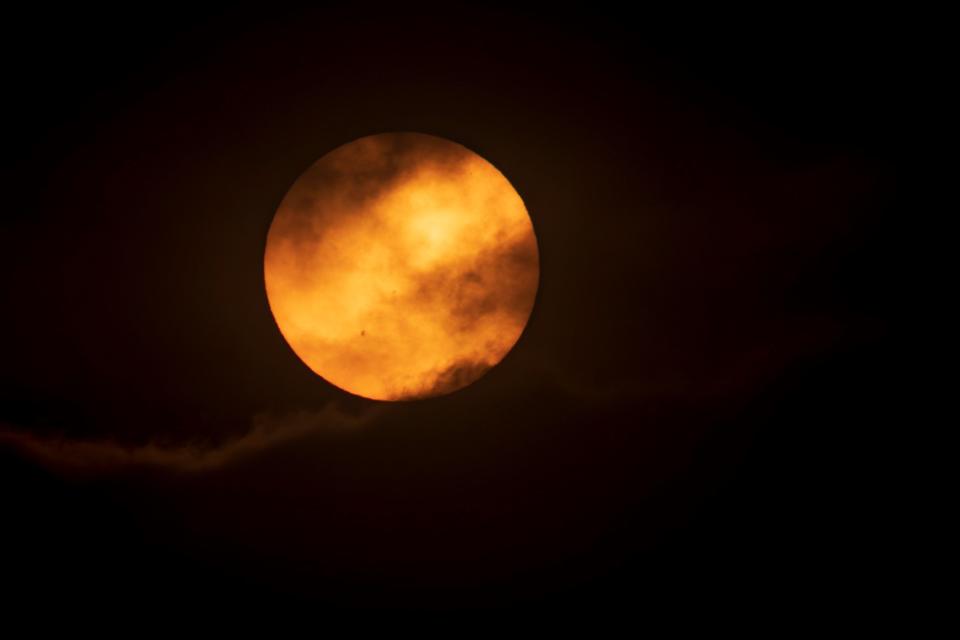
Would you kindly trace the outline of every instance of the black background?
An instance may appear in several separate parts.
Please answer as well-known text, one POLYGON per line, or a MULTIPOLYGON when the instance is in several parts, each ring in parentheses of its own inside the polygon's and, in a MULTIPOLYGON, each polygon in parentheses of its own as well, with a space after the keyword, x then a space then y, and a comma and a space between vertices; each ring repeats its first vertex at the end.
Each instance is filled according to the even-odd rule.
POLYGON ((644 612, 668 604, 690 611, 704 603, 814 612, 841 610, 882 595, 895 564, 888 525, 899 499, 892 442, 903 427, 900 330, 905 314, 904 229, 916 201, 902 176, 914 120, 909 24, 899 17, 827 10, 671 14, 641 8, 471 7, 449 5, 296 8, 15 10, 4 19, 5 127, 1 424, 8 436, 1 449, 5 603, 14 606, 186 610, 309 606, 319 611, 381 609, 644 612), (348 396, 313 375, 285 345, 269 313, 262 285, 262 253, 272 213, 299 173, 329 150, 365 134, 415 130, 449 138, 479 152, 509 177, 531 212, 541 252, 541 286, 530 323, 513 353, 476 384, 451 396, 385 406, 348 396), (175 452, 220 450, 261 423, 280 433, 313 421, 322 426, 200 471, 143 462, 135 452, 150 444, 175 452), (134 453, 119 463, 73 453, 39 456, 21 445, 25 433, 42 450, 77 441, 134 453), (322 428, 331 409, 352 427, 322 428))

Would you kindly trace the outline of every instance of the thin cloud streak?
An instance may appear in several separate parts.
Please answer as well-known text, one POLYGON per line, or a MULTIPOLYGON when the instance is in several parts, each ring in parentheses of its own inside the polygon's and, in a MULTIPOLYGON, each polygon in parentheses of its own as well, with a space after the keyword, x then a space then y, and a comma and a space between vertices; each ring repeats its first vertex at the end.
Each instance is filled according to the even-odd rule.
POLYGON ((157 468, 170 471, 191 473, 213 470, 274 447, 321 433, 346 432, 365 426, 383 410, 377 405, 358 415, 350 415, 331 404, 318 411, 304 411, 279 415, 273 414, 259 414, 252 419, 252 428, 244 434, 216 445, 189 443, 178 445, 168 445, 151 442, 140 445, 130 445, 107 439, 78 439, 59 436, 41 435, 6 425, 0 425, 0 446, 13 448, 23 455, 49 469, 71 475, 99 475, 134 468, 157 468))

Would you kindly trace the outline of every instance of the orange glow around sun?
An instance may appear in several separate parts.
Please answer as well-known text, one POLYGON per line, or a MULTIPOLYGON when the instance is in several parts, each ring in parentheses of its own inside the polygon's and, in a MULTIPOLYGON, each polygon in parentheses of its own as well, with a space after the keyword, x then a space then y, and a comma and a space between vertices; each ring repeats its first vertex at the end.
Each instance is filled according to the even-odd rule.
POLYGON ((469 385, 498 363, 517 342, 531 313, 539 278, 539 253, 531 221, 519 194, 495 167, 475 153, 449 140, 421 134, 398 133, 369 136, 339 147, 316 162, 293 185, 279 207, 269 230, 264 262, 266 293, 277 324, 292 349, 315 373, 348 392, 376 400, 402 400, 446 394, 469 385))

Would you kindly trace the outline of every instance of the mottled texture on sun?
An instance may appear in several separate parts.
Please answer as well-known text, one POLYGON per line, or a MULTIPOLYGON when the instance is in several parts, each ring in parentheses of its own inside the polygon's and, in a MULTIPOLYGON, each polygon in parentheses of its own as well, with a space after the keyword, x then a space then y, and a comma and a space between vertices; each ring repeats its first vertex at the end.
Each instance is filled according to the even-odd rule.
POLYGON ((320 159, 299 178, 284 198, 270 227, 265 255, 265 282, 269 304, 282 334, 295 352, 315 373, 350 393, 377 400, 403 400, 446 394, 471 384, 504 358, 519 338, 531 314, 539 278, 539 254, 531 221, 520 195, 493 165, 461 145, 429 135, 404 133, 369 136, 341 146, 320 159))

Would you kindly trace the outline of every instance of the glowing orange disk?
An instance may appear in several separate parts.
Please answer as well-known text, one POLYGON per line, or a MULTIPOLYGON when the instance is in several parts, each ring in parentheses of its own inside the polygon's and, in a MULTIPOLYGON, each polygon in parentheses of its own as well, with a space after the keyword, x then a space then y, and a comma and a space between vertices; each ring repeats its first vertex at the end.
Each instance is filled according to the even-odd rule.
POLYGON ((293 185, 279 207, 269 230, 264 262, 266 293, 279 329, 296 354, 316 373, 347 392, 377 400, 399 400, 442 395, 469 385, 502 360, 517 341, 531 314, 539 278, 539 254, 532 224, 521 198, 502 174, 482 157, 451 141, 423 134, 393 133, 366 137, 339 147, 316 162, 293 185))

